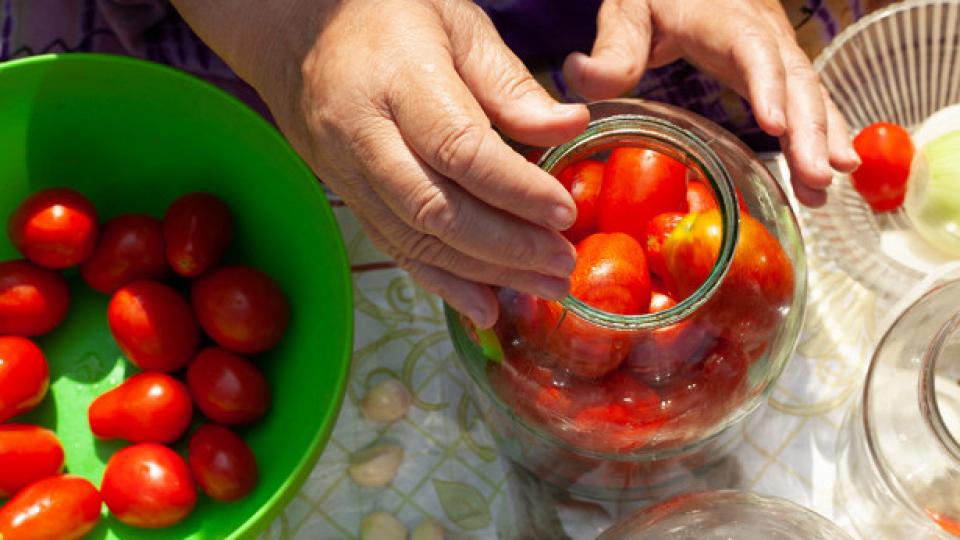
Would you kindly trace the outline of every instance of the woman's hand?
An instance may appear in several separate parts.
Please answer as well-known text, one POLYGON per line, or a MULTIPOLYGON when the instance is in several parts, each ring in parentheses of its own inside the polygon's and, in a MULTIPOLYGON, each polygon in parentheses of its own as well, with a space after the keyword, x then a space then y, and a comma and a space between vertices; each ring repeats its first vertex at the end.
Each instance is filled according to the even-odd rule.
POLYGON ((825 200, 825 189, 832 180, 831 167, 846 172, 856 169, 859 160, 851 145, 845 122, 821 85, 808 59, 796 43, 794 32, 778 0, 604 0, 598 18, 598 33, 591 56, 573 52, 564 64, 564 75, 575 91, 592 100, 619 96, 635 86, 647 68, 665 65, 683 57, 750 100, 760 127, 769 134, 779 137, 790 167, 795 191, 800 201, 809 205, 821 205, 825 200))
POLYGON ((219 1, 175 0, 184 17, 227 62, 264 97, 284 134, 321 179, 351 207, 374 243, 399 263, 413 278, 481 326, 491 326, 498 316, 496 298, 488 285, 504 285, 554 300, 566 295, 576 252, 560 233, 575 220, 575 205, 560 183, 508 147, 491 127, 491 123, 517 141, 543 147, 567 141, 586 128, 588 113, 583 105, 561 105, 553 101, 502 41, 484 12, 466 0, 270 0, 219 1))

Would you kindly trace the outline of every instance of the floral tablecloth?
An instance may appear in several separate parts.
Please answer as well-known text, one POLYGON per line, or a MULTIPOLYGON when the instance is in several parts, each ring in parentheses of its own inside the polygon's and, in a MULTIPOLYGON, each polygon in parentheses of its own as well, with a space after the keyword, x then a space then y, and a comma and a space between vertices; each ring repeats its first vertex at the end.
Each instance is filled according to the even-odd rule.
MULTIPOLYGON (((412 528, 429 515, 444 525, 447 538, 492 539, 591 539, 637 504, 618 506, 560 498, 519 471, 510 470, 497 451, 466 390, 469 380, 459 369, 445 327, 440 300, 419 288, 369 243, 350 211, 331 196, 351 261, 354 279, 356 336, 351 379, 339 421, 328 446, 302 490, 263 535, 262 539, 357 539, 360 519, 374 510, 388 511, 412 528), (384 489, 360 487, 351 480, 346 471, 351 453, 377 442, 393 442, 405 447, 405 458, 394 481, 384 489), (407 417, 388 426, 362 417, 357 406, 367 387, 388 376, 399 378, 412 390, 416 402, 407 417)), ((698 482, 703 488, 739 488, 788 498, 848 526, 834 499, 835 443, 843 418, 859 385, 885 304, 831 263, 823 248, 807 235, 810 293, 806 323, 795 354, 763 407, 739 426, 739 445, 729 460, 698 482)), ((764 160, 779 179, 787 175, 781 155, 769 155, 764 160)))

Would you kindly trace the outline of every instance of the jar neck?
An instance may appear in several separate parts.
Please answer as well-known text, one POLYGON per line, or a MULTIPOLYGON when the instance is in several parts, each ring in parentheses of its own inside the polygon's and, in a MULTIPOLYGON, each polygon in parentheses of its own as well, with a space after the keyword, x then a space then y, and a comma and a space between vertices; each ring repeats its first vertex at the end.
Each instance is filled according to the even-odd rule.
MULTIPOLYGON (((696 291, 673 307, 654 313, 638 315, 623 315, 599 310, 570 295, 560 301, 564 307, 586 321, 602 326, 623 329, 648 329, 672 324, 686 318, 707 302, 719 287, 731 263, 739 236, 740 214, 736 191, 728 171, 715 151, 696 134, 664 119, 640 114, 620 114, 598 118, 591 122, 583 133, 566 144, 551 148, 544 153, 539 164, 544 170, 552 174, 577 161, 617 147, 630 146, 654 150, 670 157, 697 171, 712 188, 718 203, 723 230, 718 257, 709 275, 696 291)), ((595 113, 594 107, 602 104, 591 104, 591 114, 595 113)))
POLYGON ((938 367, 948 355, 945 349, 949 340, 960 330, 960 312, 957 312, 944 323, 928 346, 921 361, 920 367, 919 386, 919 404, 921 416, 940 446, 952 459, 959 470, 960 468, 960 445, 945 423, 937 397, 937 388, 938 380, 937 375, 938 367))

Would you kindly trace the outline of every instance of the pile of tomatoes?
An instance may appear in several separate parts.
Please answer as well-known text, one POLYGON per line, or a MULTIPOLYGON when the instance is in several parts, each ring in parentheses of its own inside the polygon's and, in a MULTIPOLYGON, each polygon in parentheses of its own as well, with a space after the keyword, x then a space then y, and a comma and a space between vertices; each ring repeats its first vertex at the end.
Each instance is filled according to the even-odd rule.
POLYGON ((225 202, 204 192, 184 195, 171 204, 162 220, 143 214, 120 215, 101 224, 94 206, 80 192, 56 187, 30 195, 9 218, 8 235, 25 259, 0 262, 0 498, 11 497, 0 510, 0 537, 5 539, 79 539, 92 529, 100 519, 102 502, 119 521, 136 527, 161 528, 177 524, 191 513, 197 500, 197 484, 211 499, 228 501, 246 497, 258 482, 255 454, 231 428, 248 425, 264 417, 271 403, 269 382, 254 363, 243 357, 270 349, 281 340, 289 321, 289 307, 284 293, 267 274, 247 266, 218 266, 232 239, 233 217, 225 202), (118 346, 139 372, 94 400, 87 411, 91 433, 101 439, 120 439, 132 443, 109 458, 98 490, 88 479, 63 473, 65 449, 53 432, 40 426, 7 422, 39 405, 47 393, 51 374, 42 351, 30 338, 53 331, 66 316, 70 303, 68 283, 58 271, 78 266, 81 279, 94 290, 111 296, 106 317, 118 346), (206 419, 190 436, 186 460, 167 446, 181 439, 190 428, 196 407, 206 419))
MULTIPOLYGON (((748 212, 739 193, 739 239, 727 272, 711 299, 683 320, 651 329, 621 330, 584 319, 559 304, 507 289, 498 291, 502 314, 495 330, 504 350, 504 362, 488 364, 488 377, 498 396, 529 422, 576 447, 607 453, 629 452, 640 448, 678 445, 700 438, 733 412, 749 395, 748 370, 768 349, 793 301, 794 287, 793 265, 775 236, 748 212)), ((669 309, 695 292, 712 272, 719 256, 724 224, 713 191, 697 172, 662 152, 640 147, 614 148, 605 162, 587 159, 569 165, 556 175, 577 204, 578 219, 565 235, 577 248, 577 261, 571 277, 571 295, 599 311, 622 315, 639 315, 669 309)))

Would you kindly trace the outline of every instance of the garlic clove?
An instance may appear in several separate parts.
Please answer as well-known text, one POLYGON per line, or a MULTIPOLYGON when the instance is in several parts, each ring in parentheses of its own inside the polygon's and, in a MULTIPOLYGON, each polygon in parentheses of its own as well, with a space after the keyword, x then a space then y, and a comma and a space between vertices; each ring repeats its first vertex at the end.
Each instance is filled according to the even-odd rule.
POLYGON ((427 517, 412 532, 411 540, 444 540, 444 531, 438 522, 432 518, 427 517))
POLYGON ((348 474, 359 485, 370 487, 384 487, 393 480, 404 457, 404 449, 394 445, 378 445, 360 451, 351 456, 350 464, 348 468, 348 474))
POLYGON ((412 397, 406 386, 400 381, 396 379, 388 379, 379 383, 369 390, 361 403, 361 410, 366 417, 372 420, 382 422, 393 422, 405 416, 408 412, 412 403, 412 397))
POLYGON ((360 523, 360 540, 406 540, 407 536, 407 530, 406 526, 391 514, 381 511, 375 511, 365 516, 360 523))

